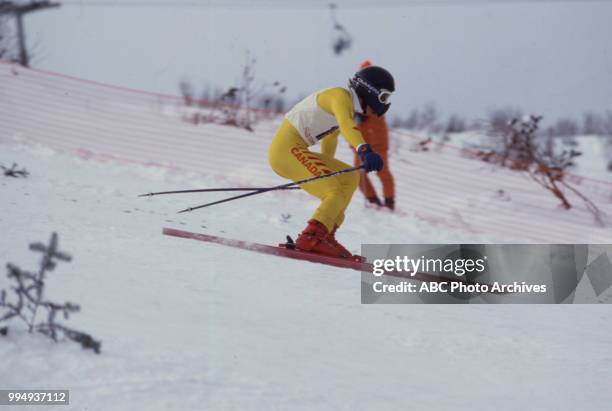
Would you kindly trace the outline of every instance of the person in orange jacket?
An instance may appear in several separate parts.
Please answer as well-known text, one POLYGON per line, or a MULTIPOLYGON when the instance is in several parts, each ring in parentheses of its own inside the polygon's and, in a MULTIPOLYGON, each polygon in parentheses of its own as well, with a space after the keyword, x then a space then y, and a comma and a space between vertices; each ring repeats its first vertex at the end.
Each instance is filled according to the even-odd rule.
MULTIPOLYGON (((387 125, 384 116, 360 116, 359 113, 357 119, 358 127, 366 143, 370 144, 373 150, 381 156, 385 165, 383 170, 376 172, 381 181, 383 190, 383 201, 381 201, 376 192, 372 183, 365 172, 360 172, 360 179, 359 188, 369 202, 378 206, 383 206, 388 208, 393 211, 395 207, 395 188, 393 175, 391 173, 388 160, 389 138, 389 134, 387 125)), ((359 156, 355 150, 355 156, 354 163, 357 167, 361 162, 359 156)), ((365 60, 360 67, 362 69, 372 65, 369 60, 365 60)))

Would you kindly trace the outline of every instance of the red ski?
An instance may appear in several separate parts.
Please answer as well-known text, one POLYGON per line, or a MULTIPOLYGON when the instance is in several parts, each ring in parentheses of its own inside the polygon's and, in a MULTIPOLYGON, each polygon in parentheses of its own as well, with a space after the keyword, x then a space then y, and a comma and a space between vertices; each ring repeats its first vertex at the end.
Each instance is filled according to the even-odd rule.
MULTIPOLYGON (((217 244, 276 256, 308 261, 338 267, 352 269, 358 271, 372 272, 373 267, 371 263, 357 261, 346 258, 326 256, 304 251, 292 249, 280 246, 274 246, 226 238, 204 234, 189 232, 171 228, 163 228, 164 235, 190 239, 217 244)), ((390 276, 403 278, 425 282, 462 282, 468 284, 475 284, 473 281, 462 279, 452 278, 419 272, 412 275, 405 272, 394 272, 385 272, 385 276, 390 276)))
POLYGON ((261 253, 324 264, 343 268, 347 268, 359 271, 371 271, 371 264, 357 261, 350 259, 337 257, 333 257, 316 254, 309 252, 281 247, 225 238, 211 235, 190 232, 169 228, 163 228, 163 234, 178 237, 191 239, 223 245, 261 253))

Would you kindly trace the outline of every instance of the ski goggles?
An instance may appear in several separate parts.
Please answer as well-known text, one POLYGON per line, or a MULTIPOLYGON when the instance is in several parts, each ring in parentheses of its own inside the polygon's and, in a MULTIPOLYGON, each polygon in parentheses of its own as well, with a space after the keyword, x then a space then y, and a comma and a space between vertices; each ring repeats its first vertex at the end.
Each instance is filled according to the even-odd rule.
POLYGON ((393 95, 393 92, 383 89, 378 93, 378 98, 379 102, 386 105, 390 104, 390 100, 392 95, 393 95))

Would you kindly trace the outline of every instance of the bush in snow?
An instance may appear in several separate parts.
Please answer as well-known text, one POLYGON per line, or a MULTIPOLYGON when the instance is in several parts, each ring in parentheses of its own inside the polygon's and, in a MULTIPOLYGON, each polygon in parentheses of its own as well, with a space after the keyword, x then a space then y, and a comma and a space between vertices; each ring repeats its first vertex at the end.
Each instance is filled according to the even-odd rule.
POLYGON ((563 208, 568 209, 573 208, 566 196, 566 191, 572 192, 584 201, 587 208, 593 215, 597 224, 604 225, 602 213, 594 203, 574 187, 567 182, 565 178, 568 170, 573 164, 574 158, 582 154, 574 149, 565 149, 559 152, 553 149, 550 139, 543 149, 536 143, 536 134, 542 116, 530 116, 522 119, 514 118, 506 126, 500 140, 501 144, 499 148, 477 151, 475 155, 485 161, 495 163, 513 170, 525 172, 537 183, 549 191, 559 199, 563 208))
MULTIPOLYGON (((71 256, 58 250, 58 235, 53 232, 48 246, 38 242, 30 244, 30 250, 43 253, 38 272, 29 272, 11 264, 7 264, 8 278, 16 283, 10 289, 14 292, 9 296, 6 290, 0 291, 0 310, 5 311, 0 316, 0 323, 9 321, 15 318, 23 321, 27 326, 30 333, 37 331, 49 337, 57 342, 63 339, 68 339, 78 343, 85 349, 91 349, 96 353, 100 353, 101 343, 88 334, 68 327, 57 322, 58 313, 68 320, 69 315, 80 310, 78 305, 68 302, 61 304, 55 303, 45 298, 45 278, 48 272, 52 271, 59 261, 67 262, 71 261, 71 256)), ((2 326, 0 330, 0 335, 7 335, 9 326, 2 326)))
POLYGON ((468 128, 464 119, 453 113, 449 118, 446 123, 445 130, 446 133, 458 133, 465 132, 468 128))
POLYGON ((14 177, 16 178, 21 177, 26 178, 29 174, 29 173, 24 167, 20 170, 17 169, 17 164, 13 162, 13 165, 9 168, 2 165, 0 165, 0 167, 3 171, 3 175, 9 177, 14 177))
POLYGON ((241 85, 229 87, 225 92, 216 91, 212 97, 209 90, 205 90, 200 100, 196 98, 192 85, 186 81, 180 82, 180 88, 184 104, 188 109, 187 113, 184 117, 184 120, 194 124, 209 123, 228 125, 253 131, 253 125, 263 118, 276 114, 273 110, 282 111, 286 105, 283 96, 287 88, 277 81, 273 82, 272 85, 266 84, 255 85, 255 68, 256 60, 247 50, 245 63, 242 69, 241 85))

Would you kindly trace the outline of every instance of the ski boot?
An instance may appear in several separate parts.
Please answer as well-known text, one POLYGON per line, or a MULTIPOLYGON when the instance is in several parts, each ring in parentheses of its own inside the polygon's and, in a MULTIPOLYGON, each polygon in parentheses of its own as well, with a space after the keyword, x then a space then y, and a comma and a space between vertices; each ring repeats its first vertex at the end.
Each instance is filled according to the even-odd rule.
POLYGON ((381 207, 383 205, 379 198, 376 195, 372 197, 366 197, 367 203, 365 204, 377 207, 381 207))
POLYGON ((392 211, 395 209, 395 203, 394 198, 385 198, 384 205, 384 206, 392 211))
POLYGON ((351 253, 347 251, 336 242, 336 244, 329 241, 329 233, 325 225, 316 220, 312 219, 308 221, 308 225, 301 233, 295 242, 296 249, 312 252, 333 257, 341 257, 346 258, 351 256, 351 253))
POLYGON ((347 258, 350 258, 356 261, 363 262, 365 261, 365 258, 359 255, 353 254, 349 251, 336 240, 335 235, 335 234, 339 227, 335 224, 333 231, 329 232, 327 237, 327 241, 331 243, 342 251, 347 258))
POLYGON ((333 230, 332 231, 328 233, 327 237, 326 237, 328 242, 329 242, 342 251, 343 255, 344 256, 348 257, 353 255, 349 251, 336 240, 335 235, 336 232, 339 227, 335 225, 333 230))

